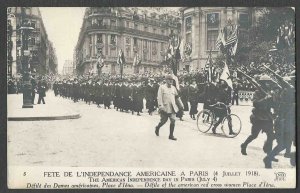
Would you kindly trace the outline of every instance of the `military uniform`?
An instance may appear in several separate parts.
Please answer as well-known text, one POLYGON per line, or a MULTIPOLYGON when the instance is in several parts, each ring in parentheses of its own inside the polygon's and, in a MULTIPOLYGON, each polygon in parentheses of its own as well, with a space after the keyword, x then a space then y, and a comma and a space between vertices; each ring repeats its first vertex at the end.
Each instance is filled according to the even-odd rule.
POLYGON ((241 151, 243 155, 247 155, 246 151, 247 145, 253 141, 253 140, 257 138, 257 137, 261 130, 267 134, 267 139, 265 143, 263 148, 266 153, 268 153, 272 150, 272 146, 274 137, 273 128, 273 120, 271 110, 272 105, 273 107, 273 102, 272 97, 266 95, 260 91, 256 90, 253 97, 253 108, 251 117, 250 115, 250 120, 252 124, 251 133, 251 134, 241 146, 241 151))

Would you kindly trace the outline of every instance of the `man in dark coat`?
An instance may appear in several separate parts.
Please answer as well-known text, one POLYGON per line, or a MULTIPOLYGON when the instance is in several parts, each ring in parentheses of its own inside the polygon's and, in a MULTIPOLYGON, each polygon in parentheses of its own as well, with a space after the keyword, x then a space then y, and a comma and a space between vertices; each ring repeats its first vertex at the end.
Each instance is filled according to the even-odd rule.
POLYGON ((237 106, 238 104, 239 106, 239 98, 238 94, 239 90, 239 84, 237 83, 235 84, 233 84, 232 97, 232 101, 231 102, 233 106, 234 104, 235 101, 237 106))
POLYGON ((188 111, 189 110, 188 101, 188 90, 189 86, 187 82, 185 83, 183 80, 180 85, 179 95, 181 98, 182 102, 184 106, 184 111, 188 111))
POLYGON ((38 104, 42 103, 40 102, 42 101, 44 105, 45 103, 44 97, 46 96, 46 87, 43 81, 41 79, 38 83, 38 89, 37 89, 39 96, 38 100, 38 104))
MULTIPOLYGON (((218 91, 216 95, 216 99, 218 103, 219 102, 226 104, 224 105, 229 105, 231 101, 231 89, 227 84, 225 81, 221 80, 219 84, 217 85, 218 91)), ((221 122, 222 122, 224 118, 227 114, 227 110, 229 114, 231 111, 230 107, 226 106, 220 104, 212 108, 213 111, 218 120, 213 126, 212 131, 215 135, 216 131, 216 129, 221 122)), ((231 119, 230 122, 229 127, 229 135, 233 135, 235 134, 232 129, 231 119)), ((228 118, 230 119, 232 118, 228 118)))
POLYGON ((104 102, 104 106, 105 110, 106 108, 110 109, 110 95, 111 93, 110 88, 108 84, 108 80, 105 80, 105 82, 103 86, 104 102))
POLYGON ((195 114, 197 114, 198 110, 197 111, 198 105, 199 90, 196 83, 196 80, 193 80, 191 85, 188 88, 188 93, 190 105, 191 106, 190 110, 190 114, 191 118, 195 120, 195 114))
POLYGON ((155 103, 156 89, 154 87, 152 80, 150 80, 149 84, 146 86, 145 91, 146 103, 146 107, 148 110, 149 115, 153 115, 152 114, 155 109, 155 103))

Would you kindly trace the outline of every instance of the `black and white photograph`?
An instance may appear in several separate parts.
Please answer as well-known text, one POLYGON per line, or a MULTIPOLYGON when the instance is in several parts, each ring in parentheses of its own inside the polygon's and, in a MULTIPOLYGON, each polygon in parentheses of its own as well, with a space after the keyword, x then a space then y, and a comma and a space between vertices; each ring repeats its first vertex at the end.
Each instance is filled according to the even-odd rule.
POLYGON ((295 7, 7 7, 7 148, 8 188, 48 189, 91 188, 277 188, 296 188, 296 114, 295 7))

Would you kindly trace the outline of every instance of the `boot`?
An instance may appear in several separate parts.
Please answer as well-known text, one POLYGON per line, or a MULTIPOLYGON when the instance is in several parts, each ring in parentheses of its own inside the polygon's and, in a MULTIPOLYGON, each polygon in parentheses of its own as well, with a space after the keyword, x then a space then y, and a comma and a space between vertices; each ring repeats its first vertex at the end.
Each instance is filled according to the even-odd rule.
POLYGON ((241 154, 243 155, 247 155, 246 151, 247 145, 243 143, 242 145, 241 143, 241 154))
POLYGON ((271 159, 267 156, 263 159, 264 165, 265 163, 265 168, 271 169, 272 168, 272 164, 271 159))
POLYGON ((155 132, 156 136, 159 136, 159 126, 156 126, 155 128, 155 132))
POLYGON ((169 139, 172 140, 178 140, 173 136, 175 125, 176 124, 170 124, 170 132, 169 139))
POLYGON ((216 128, 215 125, 212 129, 213 134, 216 134, 216 128))

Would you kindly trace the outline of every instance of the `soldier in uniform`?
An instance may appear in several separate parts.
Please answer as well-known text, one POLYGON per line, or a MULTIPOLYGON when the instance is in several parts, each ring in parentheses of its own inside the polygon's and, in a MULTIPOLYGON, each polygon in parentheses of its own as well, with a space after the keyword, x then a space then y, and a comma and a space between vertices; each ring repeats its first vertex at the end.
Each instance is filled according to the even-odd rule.
POLYGON ((275 104, 276 108, 275 109, 276 117, 274 125, 275 131, 275 138, 278 144, 269 153, 264 159, 265 167, 268 168, 272 168, 272 161, 276 161, 275 156, 279 154, 281 151, 286 150, 284 156, 284 157, 291 158, 291 148, 293 139, 295 134, 295 129, 294 131, 295 125, 295 90, 293 86, 289 84, 286 80, 282 80, 281 84, 282 88, 279 92, 276 92, 277 96, 275 100, 275 104))
POLYGON ((159 88, 157 98, 160 116, 161 118, 159 123, 155 128, 155 133, 158 137, 159 135, 159 129, 166 123, 169 118, 170 120, 170 128, 169 139, 172 140, 177 140, 174 136, 175 122, 176 114, 179 110, 176 104, 176 97, 179 97, 177 90, 172 84, 173 84, 173 76, 171 75, 166 75, 166 84, 161 85, 159 88))
MULTIPOLYGON (((257 89, 254 94, 253 97, 253 108, 251 117, 250 115, 250 120, 252 124, 251 133, 251 135, 246 139, 244 143, 241 144, 241 152, 243 155, 247 155, 246 149, 247 149, 248 144, 252 142, 255 138, 256 139, 260 131, 265 132, 267 136, 267 140, 266 140, 263 148, 264 152, 268 154, 272 149, 273 139, 274 139, 273 126, 273 119, 271 111, 271 107, 274 107, 273 98, 274 97, 269 94, 264 93, 261 89, 257 89)), ((260 82, 262 85, 264 90, 268 90, 269 91, 271 87, 267 82, 271 80, 270 78, 265 75, 264 75, 260 77, 260 82)))

